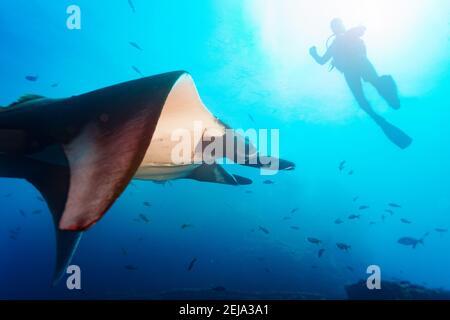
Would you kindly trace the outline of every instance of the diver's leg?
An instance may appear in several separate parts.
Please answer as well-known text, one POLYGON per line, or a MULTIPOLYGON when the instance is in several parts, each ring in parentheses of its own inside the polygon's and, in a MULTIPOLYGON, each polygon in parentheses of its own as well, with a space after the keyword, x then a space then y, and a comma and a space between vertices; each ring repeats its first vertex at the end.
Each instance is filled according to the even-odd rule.
POLYGON ((361 108, 372 117, 377 116, 373 110, 370 104, 364 94, 361 79, 359 75, 355 73, 345 73, 344 75, 347 83, 350 89, 358 103, 361 108))
POLYGON ((396 109, 400 108, 400 100, 398 96, 398 92, 396 84, 392 76, 386 75, 380 77, 376 71, 373 65, 370 61, 366 61, 366 62, 362 70, 362 77, 365 81, 370 83, 376 88, 378 92, 383 98, 392 108, 396 109))

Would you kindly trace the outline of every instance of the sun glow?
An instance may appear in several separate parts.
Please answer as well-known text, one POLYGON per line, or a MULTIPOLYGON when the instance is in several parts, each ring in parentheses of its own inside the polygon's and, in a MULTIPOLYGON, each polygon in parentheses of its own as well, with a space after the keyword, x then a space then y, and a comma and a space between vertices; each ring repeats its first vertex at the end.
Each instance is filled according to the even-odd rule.
MULTIPOLYGON (((403 94, 415 95, 428 90, 430 85, 426 78, 439 71, 439 63, 447 59, 445 51, 448 46, 447 34, 449 2, 444 0, 322 0, 309 1, 303 0, 248 0, 248 10, 255 28, 258 32, 261 49, 272 66, 272 80, 278 83, 278 94, 281 101, 299 101, 303 99, 314 99, 310 102, 321 102, 328 105, 326 111, 314 110, 320 118, 337 118, 353 113, 354 109, 348 107, 353 101, 346 90, 345 83, 336 79, 338 75, 327 75, 316 66, 308 55, 308 49, 312 46, 317 46, 320 53, 324 53, 326 40, 331 34, 330 21, 337 17, 343 19, 347 28, 362 25, 368 28, 364 40, 368 48, 369 56, 381 74, 394 74, 400 85, 403 94), (336 104, 336 100, 340 100, 344 106, 332 111, 329 107, 330 103, 336 104), (310 96, 305 98, 305 91, 310 96)), ((305 106, 309 101, 303 101, 305 106)))

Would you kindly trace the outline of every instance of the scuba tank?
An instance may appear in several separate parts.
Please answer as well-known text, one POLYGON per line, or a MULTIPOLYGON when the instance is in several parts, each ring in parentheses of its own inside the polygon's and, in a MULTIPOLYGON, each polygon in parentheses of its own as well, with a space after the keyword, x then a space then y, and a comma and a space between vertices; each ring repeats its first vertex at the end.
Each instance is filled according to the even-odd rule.
MULTIPOLYGON (((336 38, 336 34, 333 33, 331 36, 329 36, 326 42, 326 49, 328 50, 330 47, 330 41, 335 38, 336 38)), ((335 67, 334 62, 333 60, 330 64, 329 72, 333 71, 335 67)))

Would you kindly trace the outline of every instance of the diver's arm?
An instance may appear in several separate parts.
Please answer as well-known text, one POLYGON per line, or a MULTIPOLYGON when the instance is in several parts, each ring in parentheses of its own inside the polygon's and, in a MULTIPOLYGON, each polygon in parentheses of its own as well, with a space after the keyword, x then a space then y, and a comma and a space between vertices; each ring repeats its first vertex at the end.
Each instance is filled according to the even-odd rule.
POLYGON ((310 54, 318 64, 323 65, 327 63, 332 57, 332 47, 330 47, 324 55, 325 56, 321 56, 317 53, 317 49, 316 47, 312 47, 310 50, 310 54))
POLYGON ((355 27, 347 31, 346 34, 356 37, 363 37, 366 31, 366 27, 362 26, 357 26, 359 27, 355 27))

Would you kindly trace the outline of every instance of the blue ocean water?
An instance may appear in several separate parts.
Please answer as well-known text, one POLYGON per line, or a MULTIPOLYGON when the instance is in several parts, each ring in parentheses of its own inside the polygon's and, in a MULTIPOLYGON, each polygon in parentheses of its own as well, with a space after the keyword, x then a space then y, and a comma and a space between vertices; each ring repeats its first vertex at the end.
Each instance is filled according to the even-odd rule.
POLYGON ((86 232, 72 261, 82 268, 83 291, 68 291, 63 280, 57 287, 51 287, 55 257, 54 228, 48 208, 34 188, 22 180, 0 179, 2 222, 0 228, 0 298, 152 298, 161 293, 185 289, 207 290, 219 286, 235 292, 260 293, 306 292, 329 298, 345 298, 345 285, 367 278, 366 269, 369 265, 380 265, 383 279, 406 280, 432 288, 450 288, 450 234, 435 231, 450 228, 450 184, 449 69, 449 2, 444 0, 402 1, 390 6, 388 1, 344 1, 339 7, 330 0, 240 1, 155 1, 133 0, 135 13, 127 0, 99 1, 4 0, 0 4, 0 63, 1 105, 8 105, 26 92, 52 97, 67 97, 137 78, 133 65, 147 76, 175 70, 187 70, 192 74, 203 101, 214 114, 235 128, 257 128, 280 129, 281 157, 295 162, 298 169, 271 177, 274 185, 267 185, 258 170, 230 166, 228 171, 252 178, 252 186, 232 187, 181 180, 163 185, 138 181, 133 182, 100 222, 86 232), (375 110, 414 139, 411 146, 403 151, 389 141, 371 119, 360 110, 338 71, 315 65, 307 50, 315 44, 322 52, 329 34, 329 21, 338 15, 353 25, 363 23, 368 29, 365 39, 371 59, 381 74, 392 74, 398 85, 403 107, 394 111, 368 86, 366 93, 375 110), (66 7, 77 4, 82 12, 82 30, 69 30, 66 26, 66 7), (407 236, 418 239, 431 232, 416 249, 398 244, 398 239, 407 236), (339 251, 335 244, 341 242, 351 244, 350 252, 339 251), (394 215, 385 212, 390 202, 400 204, 394 215), (134 221, 140 213, 149 216, 150 224, 134 221), (321 239, 324 245, 318 246, 307 241, 308 236, 321 239), (27 74, 39 76, 36 82, 26 81, 27 74), (195 257, 197 262, 191 272, 186 269, 195 257), (361 214, 361 219, 349 220, 350 214, 361 214), (129 45, 130 41, 138 43, 142 51, 129 45), (322 258, 317 257, 319 248, 326 249, 322 258), (193 228, 181 229, 181 224, 190 224, 193 228), (345 170, 338 170, 344 160, 345 170))

